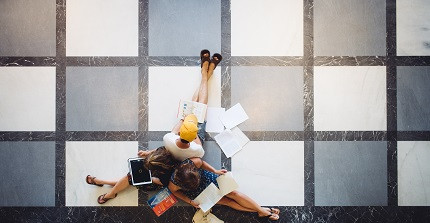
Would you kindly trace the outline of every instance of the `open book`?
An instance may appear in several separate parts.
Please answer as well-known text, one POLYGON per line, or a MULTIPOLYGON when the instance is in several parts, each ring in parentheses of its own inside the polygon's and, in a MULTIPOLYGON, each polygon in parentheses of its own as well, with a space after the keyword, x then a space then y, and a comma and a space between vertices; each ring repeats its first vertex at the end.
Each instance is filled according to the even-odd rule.
POLYGON ((177 203, 177 200, 167 187, 160 191, 148 200, 148 204, 157 216, 159 216, 169 209, 171 207, 176 203, 177 203))
POLYGON ((229 193, 238 188, 238 185, 234 179, 231 172, 225 173, 227 174, 222 175, 217 178, 217 182, 219 186, 219 189, 212 183, 195 198, 194 200, 199 203, 199 207, 201 208, 203 212, 206 212, 211 208, 225 195, 229 193))
POLYGON ((226 156, 228 158, 229 158, 239 151, 250 141, 248 137, 237 127, 235 127, 230 130, 226 129, 222 132, 214 137, 214 138, 216 142, 220 147, 226 156))
POLYGON ((179 118, 183 118, 188 115, 191 114, 197 115, 196 116, 197 118, 199 123, 203 123, 205 119, 207 109, 207 105, 202 103, 192 101, 180 100, 178 110, 177 117, 179 118))

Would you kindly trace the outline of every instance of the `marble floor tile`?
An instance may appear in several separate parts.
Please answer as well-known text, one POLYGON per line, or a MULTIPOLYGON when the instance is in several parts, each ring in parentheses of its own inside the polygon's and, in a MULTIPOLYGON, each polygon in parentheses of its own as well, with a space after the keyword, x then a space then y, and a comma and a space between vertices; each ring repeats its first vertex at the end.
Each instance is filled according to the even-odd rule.
POLYGON ((56 56, 56 0, 35 0, 31 1, 21 0, 1 0, 0 5, 0 56, 56 56))
POLYGON ((314 1, 314 54, 317 56, 386 56, 386 7, 385 0, 324 0, 324 1, 314 1))
POLYGON ((56 78, 55 67, 0 67, 0 131, 55 131, 56 119, 56 78))
POLYGON ((361 66, 359 67, 315 67, 314 70, 314 109, 314 127, 315 131, 383 131, 387 129, 386 106, 386 67, 375 67, 361 66))
POLYGON ((303 56, 303 1, 297 0, 274 0, 270 1, 258 0, 231 0, 231 50, 232 56, 303 56))
POLYGON ((66 24, 66 56, 138 56, 138 0, 75 0, 73 1, 67 1, 66 24))
POLYGON ((387 205, 387 142, 362 142, 315 142, 315 206, 382 206, 387 205))
POLYGON ((407 67, 399 66, 397 69, 397 128, 401 131, 430 131, 430 67, 426 66, 419 66, 407 67))
POLYGON ((2 160, 0 163, 0 179, 0 206, 55 206, 55 142, 0 142, 0 156, 2 160))
MULTIPOLYGON (((205 141, 203 147, 205 154, 202 159, 208 163, 216 169, 221 169, 221 151, 219 147, 216 143, 215 141, 205 141)), ((150 150, 155 149, 161 146, 163 146, 163 142, 161 141, 149 141, 148 143, 148 147, 150 150)))
MULTIPOLYGON (((126 176, 129 171, 127 158, 137 157, 138 146, 138 142, 119 142, 121 141, 109 142, 105 141, 101 142, 82 142, 66 142, 66 206, 100 206, 97 202, 98 196, 108 192, 113 188, 107 184, 102 187, 87 184, 85 180, 87 175, 91 175, 101 179, 116 181, 122 177, 126 176)), ((119 193, 116 198, 111 200, 102 206, 138 206, 138 190, 134 187, 130 186, 125 190, 119 193)))
POLYGON ((138 67, 67 67, 66 90, 66 129, 69 131, 136 131, 138 128, 138 67))
POLYGON ((232 67, 231 82, 231 104, 240 103, 249 117, 250 118, 238 126, 244 131, 303 131, 304 124, 303 99, 303 67, 232 67))
POLYGON ((279 206, 304 206, 304 142, 278 141, 251 141, 239 152, 232 157, 232 172, 234 177, 239 185, 238 191, 242 192, 252 198, 260 205, 279 206))
POLYGON ((221 0, 189 0, 185 1, 165 0, 149 0, 149 56, 198 56, 202 49, 209 49, 212 53, 221 52, 221 0))
MULTIPOLYGON (((177 115, 179 103, 181 99, 186 100, 191 100, 194 93, 200 84, 201 78, 200 67, 170 67, 149 67, 149 81, 148 106, 149 110, 148 115, 148 131, 171 131, 178 121, 177 115)), ((209 89, 209 95, 208 106, 213 107, 221 107, 221 67, 218 66, 214 72, 208 83, 209 89)))
POLYGON ((398 151, 397 160, 398 182, 398 206, 430 206, 430 142, 426 141, 399 141, 397 151, 398 151))
POLYGON ((416 0, 412 1, 408 0, 396 0, 396 12, 397 26, 396 30, 397 46, 397 56, 430 56, 430 38, 429 40, 430 32, 430 2, 426 0, 416 0))

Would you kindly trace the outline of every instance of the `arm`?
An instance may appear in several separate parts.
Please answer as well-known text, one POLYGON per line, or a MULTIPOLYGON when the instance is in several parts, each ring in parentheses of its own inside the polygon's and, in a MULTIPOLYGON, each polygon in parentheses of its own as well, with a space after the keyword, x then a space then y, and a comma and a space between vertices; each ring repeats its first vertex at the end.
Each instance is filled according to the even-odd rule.
POLYGON ((184 120, 182 119, 180 120, 179 121, 174 127, 171 132, 177 135, 178 135, 179 131, 180 128, 184 120))
POLYGON ((159 178, 155 177, 151 177, 152 179, 152 183, 163 186, 163 185, 160 180, 159 178))
POLYGON ((196 139, 193 140, 193 142, 195 142, 197 144, 202 146, 202 143, 199 137, 197 135, 196 139))
POLYGON ((140 150, 139 150, 137 154, 139 157, 143 158, 147 156, 156 150, 154 149, 150 150, 146 150, 148 151, 140 150))
POLYGON ((171 182, 169 182, 168 188, 174 195, 182 200, 187 203, 190 204, 196 208, 199 208, 198 203, 197 203, 189 198, 179 190, 181 189, 180 187, 176 185, 171 182))
POLYGON ((212 172, 219 175, 222 175, 228 171, 224 169, 218 170, 217 170, 209 164, 208 163, 204 161, 199 158, 191 158, 190 160, 194 163, 196 167, 207 170, 208 171, 212 172))

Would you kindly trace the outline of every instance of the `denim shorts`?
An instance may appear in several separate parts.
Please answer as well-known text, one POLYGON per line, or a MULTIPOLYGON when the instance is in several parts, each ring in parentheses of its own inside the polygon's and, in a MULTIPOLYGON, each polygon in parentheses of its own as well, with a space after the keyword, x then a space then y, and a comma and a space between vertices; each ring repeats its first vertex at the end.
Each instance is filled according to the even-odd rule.
POLYGON ((198 133, 197 133, 200 140, 203 146, 205 140, 206 128, 206 121, 203 123, 198 123, 198 133))

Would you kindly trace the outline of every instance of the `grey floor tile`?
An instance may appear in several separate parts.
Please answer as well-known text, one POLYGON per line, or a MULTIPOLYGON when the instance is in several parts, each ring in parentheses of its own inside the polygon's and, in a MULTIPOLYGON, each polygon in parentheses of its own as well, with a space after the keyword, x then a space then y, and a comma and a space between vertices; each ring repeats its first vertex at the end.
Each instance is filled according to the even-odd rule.
POLYGON ((386 48, 386 29, 385 0, 324 0, 324 1, 314 1, 314 51, 316 56, 372 56, 374 55, 385 56, 386 48))
POLYGON ((34 0, 30 1, 22 0, 1 0, 0 5, 0 56, 55 56, 56 52, 56 0, 34 0))
POLYGON ((67 72, 66 85, 67 90, 66 95, 66 127, 68 131, 136 131, 138 127, 138 67, 67 67, 66 74, 67 72))
POLYGON ((387 146, 386 142, 365 142, 315 142, 315 205, 320 206, 376 206, 387 205, 387 146))
POLYGON ((398 130, 403 131, 430 131, 430 67, 421 67, 417 66, 415 67, 397 67, 397 122, 398 130))
POLYGON ((221 5, 220 0, 189 0, 185 1, 163 0, 149 0, 149 56, 199 56, 200 49, 208 49, 213 53, 221 51, 221 5))
POLYGON ((238 126, 242 131, 302 131, 304 119, 303 106, 303 67, 232 67, 231 82, 231 106, 235 105, 236 103, 240 103, 249 117, 250 118, 238 126))
POLYGON ((0 163, 0 193, 0 206, 55 206, 55 142, 0 142, 0 155, 3 159, 0 163))

